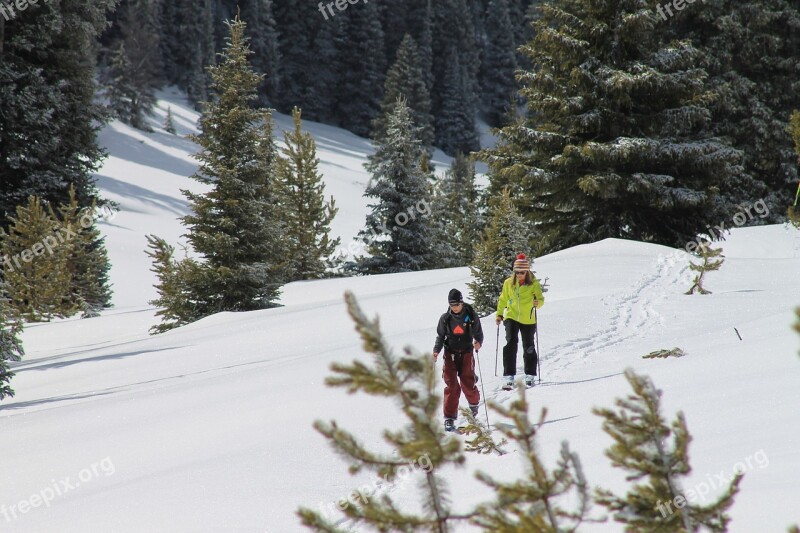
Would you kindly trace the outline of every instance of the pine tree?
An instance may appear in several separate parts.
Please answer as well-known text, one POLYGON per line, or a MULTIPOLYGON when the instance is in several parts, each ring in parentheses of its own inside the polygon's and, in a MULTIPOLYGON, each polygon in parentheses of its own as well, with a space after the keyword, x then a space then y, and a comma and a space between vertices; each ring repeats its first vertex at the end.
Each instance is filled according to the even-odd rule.
POLYGON ((517 68, 513 27, 510 19, 508 0, 491 0, 487 8, 486 32, 487 37, 484 49, 480 79, 484 111, 489 125, 495 127, 500 126, 506 114, 506 107, 514 98, 516 90, 515 72, 517 68))
POLYGON ((70 242, 67 264, 71 285, 70 290, 83 314, 83 319, 98 316, 99 311, 111 306, 111 293, 109 276, 110 264, 104 240, 97 226, 94 216, 97 212, 96 203, 90 209, 80 209, 74 188, 70 188, 70 203, 59 206, 57 215, 51 211, 50 215, 59 222, 64 232, 74 236, 70 242))
POLYGON ((411 111, 413 123, 421 130, 419 136, 423 147, 431 149, 434 142, 434 131, 430 95, 427 89, 420 64, 420 59, 416 43, 410 35, 406 34, 397 53, 397 59, 387 74, 384 92, 384 97, 379 117, 374 120, 372 138, 377 140, 381 139, 386 135, 387 121, 399 99, 404 99, 411 111))
POLYGON ((546 251, 611 237, 632 239, 681 246, 714 221, 723 220, 724 206, 715 200, 721 181, 733 182, 741 172, 739 152, 711 136, 709 102, 712 97, 703 70, 695 67, 699 52, 687 41, 666 44, 664 25, 654 24, 652 12, 629 3, 594 0, 560 1, 542 6, 543 17, 536 22, 536 38, 524 48, 536 69, 521 74, 522 94, 531 110, 527 118, 500 129, 498 146, 480 153, 490 167, 491 190, 495 193, 507 185, 514 192, 515 204, 523 216, 542 230, 546 251))
POLYGON ((119 119, 135 128, 146 131, 153 131, 146 120, 152 115, 156 104, 155 90, 158 86, 162 67, 161 52, 159 41, 161 31, 159 16, 160 3, 156 0, 129 0, 124 4, 120 23, 121 39, 112 58, 108 75, 106 93, 109 99, 109 105, 119 119))
POLYGON ((203 299, 203 295, 198 295, 189 284, 190 280, 198 279, 203 272, 200 266, 194 259, 186 258, 177 261, 174 257, 174 248, 162 239, 152 235, 147 235, 149 249, 145 252, 153 261, 153 267, 151 271, 155 273, 158 281, 155 287, 158 293, 158 297, 148 303, 158 308, 156 316, 161 317, 161 323, 150 328, 150 334, 161 333, 188 324, 205 316, 207 304, 203 299))
POLYGON ((206 68, 214 64, 215 42, 213 28, 212 9, 211 0, 175 0, 164 2, 164 18, 170 23, 164 25, 161 41, 162 55, 164 59, 164 71, 168 81, 185 90, 190 100, 196 103, 204 101, 208 98, 207 87, 208 78, 206 68))
POLYGON ((470 152, 478 150, 480 146, 475 123, 476 110, 471 83, 466 67, 461 64, 455 47, 451 46, 448 51, 441 83, 441 106, 435 121, 436 145, 448 154, 454 154, 458 152, 470 152))
POLYGON ((454 154, 458 151, 467 153, 479 148, 478 136, 475 132, 475 118, 478 102, 477 94, 479 90, 480 50, 477 42, 471 2, 464 0, 434 0, 432 4, 433 25, 432 38, 432 70, 434 74, 434 85, 431 91, 433 113, 435 117, 436 145, 449 154, 454 154))
POLYGON ((709 0, 684 11, 663 27, 673 30, 680 39, 692 39, 706 56, 696 62, 708 72, 712 89, 718 94, 711 107, 712 113, 711 130, 715 137, 726 138, 734 147, 746 153, 743 163, 744 171, 753 178, 746 183, 734 187, 728 181, 720 192, 723 197, 735 190, 735 196, 728 199, 728 204, 752 203, 762 198, 769 207, 770 216, 765 220, 772 223, 781 222, 784 206, 791 200, 792 185, 798 177, 797 167, 794 163, 790 136, 783 127, 791 110, 800 106, 800 96, 795 88, 797 76, 795 66, 800 60, 800 35, 795 29, 800 22, 800 7, 794 0, 709 0))
POLYGON ((169 106, 167 112, 165 119, 164 125, 163 127, 166 132, 175 135, 177 132, 176 127, 175 127, 173 115, 171 111, 171 106, 169 106))
POLYGON ((247 0, 241 3, 243 18, 248 21, 250 40, 252 52, 252 66, 257 73, 266 75, 259 92, 263 97, 259 100, 262 105, 268 105, 275 100, 280 90, 280 82, 279 73, 280 63, 279 40, 277 26, 273 12, 273 0, 247 0))
POLYGON ((343 55, 348 52, 339 48, 346 42, 345 35, 345 20, 341 17, 334 17, 324 23, 314 36, 312 55, 315 59, 315 71, 308 87, 308 95, 303 106, 304 116, 308 119, 333 124, 338 124, 337 120, 338 114, 336 107, 339 98, 335 89, 339 84, 343 69, 343 55))
MULTIPOLYGON (((796 110, 791 113, 788 129, 793 141, 795 153, 798 158, 798 162, 800 162, 800 111, 796 110)), ((800 229, 800 210, 798 210, 798 201, 800 201, 800 183, 798 183, 797 191, 796 191, 793 205, 788 208, 787 215, 790 223, 799 229, 800 229)))
POLYGON ((542 460, 536 441, 538 430, 546 421, 546 409, 542 409, 538 424, 528 419, 528 405, 524 389, 520 389, 518 396, 507 408, 493 402, 492 408, 504 417, 511 420, 512 425, 498 425, 498 430, 510 441, 517 444, 524 455, 525 477, 508 482, 497 481, 487 474, 480 472, 476 476, 496 492, 496 500, 490 504, 484 504, 478 507, 475 523, 488 531, 507 531, 539 533, 574 532, 583 521, 587 519, 591 504, 590 489, 585 479, 579 457, 571 451, 566 440, 562 444, 557 466, 549 472, 542 460), (571 511, 564 505, 575 505, 571 511))
POLYGON ((695 290, 702 294, 708 294, 712 293, 703 287, 705 273, 719 270, 724 261, 724 256, 721 255, 723 249, 713 249, 708 241, 704 239, 699 242, 696 252, 693 254, 703 261, 698 264, 690 262, 689 269, 697 273, 693 281, 693 286, 685 293, 688 295, 694 294, 695 290))
POLYGON ((3 109, 0 115, 0 226, 6 228, 17 206, 26 204, 29 196, 37 196, 54 205, 68 201, 68 187, 74 184, 80 205, 87 208, 97 196, 93 175, 105 153, 97 144, 97 133, 107 120, 103 103, 95 98, 95 40, 107 23, 106 13, 115 5, 115 0, 62 0, 58 2, 30 3, 23 16, 17 17, 12 24, 5 24, 0 39, 0 101, 3 109))
POLYGON ((17 318, 6 297, 4 284, 0 282, 0 401, 6 397, 14 397, 14 391, 9 384, 14 375, 8 365, 8 361, 20 361, 24 354, 24 350, 19 336, 23 330, 23 323, 17 318))
POLYGON ((329 260, 340 243, 340 238, 332 239, 330 225, 338 210, 332 197, 326 202, 324 196, 324 186, 323 177, 318 170, 319 160, 316 154, 316 143, 311 135, 302 131, 301 111, 296 107, 292 113, 295 129, 284 133, 283 158, 279 161, 278 174, 286 191, 286 207, 287 233, 285 237, 291 244, 288 252, 290 280, 320 279, 325 276, 329 260))
POLYGON ((16 217, 11 217, 11 225, 7 231, 0 231, 2 242, 3 274, 10 303, 21 317, 28 321, 47 321, 54 317, 68 317, 78 309, 76 295, 72 292, 73 282, 69 267, 69 260, 72 250, 74 236, 71 231, 61 227, 38 198, 31 196, 26 206, 18 206, 16 217))
POLYGON ((479 245, 482 231, 482 222, 478 202, 478 192, 475 182, 475 170, 473 162, 463 154, 458 153, 452 163, 450 168, 438 182, 433 203, 433 212, 439 215, 434 219, 440 222, 441 228, 436 239, 437 244, 436 251, 440 258, 436 261, 438 268, 444 268, 469 265, 474 261, 476 250, 479 245))
POLYGON ((430 197, 426 174, 421 165, 425 152, 420 145, 418 130, 412 122, 411 113, 405 102, 400 100, 395 107, 393 114, 388 118, 387 136, 376 144, 376 151, 365 166, 372 175, 371 184, 363 194, 367 197, 376 199, 377 203, 371 204, 366 220, 366 228, 359 232, 358 239, 364 243, 369 256, 357 258, 354 264, 349 265, 349 269, 365 274, 401 272, 424 270, 432 263, 432 234, 430 222, 430 197))
POLYGON ((694 491, 682 491, 678 480, 691 472, 688 456, 688 445, 691 440, 683 413, 679 413, 669 427, 661 415, 660 398, 662 392, 655 388, 651 380, 628 369, 625 375, 633 390, 633 395, 615 401, 620 410, 594 409, 595 413, 604 419, 603 428, 615 441, 606 453, 614 465, 629 472, 628 479, 642 482, 633 486, 625 496, 618 496, 608 490, 598 489, 596 501, 614 513, 615 520, 626 525, 626 532, 645 531, 656 533, 671 533, 675 532, 694 533, 704 528, 716 532, 725 532, 730 518, 724 513, 732 504, 743 474, 737 474, 723 495, 716 501, 705 506, 694 505, 694 491), (672 435, 671 445, 667 440, 672 435))
MULTIPOLYGON (((372 471, 389 483, 394 481, 402 469, 410 467, 420 471, 424 479, 421 483, 422 512, 403 510, 394 502, 389 492, 380 496, 359 491, 342 512, 356 525, 367 525, 381 531, 447 531, 453 523, 466 521, 462 512, 458 519, 451 509, 445 481, 438 471, 448 465, 462 465, 465 460, 459 440, 445 435, 438 418, 441 399, 434 391, 438 377, 430 363, 430 356, 413 353, 408 349, 399 358, 388 345, 380 330, 378 319, 370 320, 363 313, 351 292, 345 294, 349 313, 364 344, 365 350, 373 356, 370 364, 361 361, 331 365, 335 376, 325 379, 328 386, 345 388, 351 393, 359 392, 395 400, 408 420, 408 425, 383 433, 394 454, 374 452, 364 447, 353 434, 338 426, 335 421, 328 423, 317 421, 314 426, 350 464, 350 472, 372 471)), ((298 513, 304 525, 314 531, 340 531, 332 522, 309 508, 299 508, 298 513)))
MULTIPOLYGON (((296 106, 306 109, 311 103, 311 99, 321 96, 310 91, 314 84, 318 60, 313 54, 313 38, 322 28, 322 24, 330 24, 331 20, 325 21, 317 9, 317 4, 313 2, 294 1, 274 2, 274 13, 277 25, 280 29, 279 40, 280 68, 280 89, 276 104, 278 109, 286 113, 296 106)), ((326 87, 327 91, 332 92, 334 87, 326 87)))
POLYGON ((374 120, 381 113, 382 91, 385 79, 386 65, 384 46, 384 36, 380 21, 378 5, 373 2, 356 6, 336 16, 345 18, 345 42, 340 45, 340 50, 344 51, 341 60, 342 75, 337 92, 338 99, 337 103, 338 123, 344 128, 362 137, 368 137, 374 120))
POLYGON ((509 265, 513 265, 513 259, 520 251, 528 249, 532 234, 532 228, 519 214, 515 208, 509 191, 505 188, 499 197, 490 200, 491 204, 488 225, 485 229, 479 245, 476 250, 474 262, 469 266, 473 280, 468 285, 475 310, 481 314, 487 314, 496 310, 497 299, 504 281, 510 274, 509 265))
POLYGON ((212 101, 204 104, 200 121, 201 135, 192 137, 202 148, 197 157, 202 165, 192 178, 212 188, 205 194, 182 191, 189 201, 192 213, 182 219, 188 230, 187 238, 192 247, 202 258, 202 264, 191 280, 183 280, 192 288, 194 298, 204 302, 198 313, 204 316, 223 311, 246 311, 274 306, 284 280, 284 266, 286 247, 283 237, 285 226, 280 213, 283 192, 276 174, 278 154, 274 143, 272 117, 267 109, 252 109, 262 77, 253 72, 248 62, 249 50, 245 36, 245 23, 238 18, 228 24, 230 36, 219 65, 210 68, 212 101))

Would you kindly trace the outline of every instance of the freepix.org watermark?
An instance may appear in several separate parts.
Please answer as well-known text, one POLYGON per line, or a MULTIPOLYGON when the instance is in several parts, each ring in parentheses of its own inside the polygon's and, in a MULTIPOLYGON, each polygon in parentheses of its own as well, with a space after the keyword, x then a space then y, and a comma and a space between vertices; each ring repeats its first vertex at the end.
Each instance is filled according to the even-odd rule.
POLYGON ((79 471, 76 479, 66 477, 60 480, 52 479, 50 485, 22 500, 10 505, 4 504, 0 506, 0 515, 4 516, 6 523, 14 520, 34 509, 44 506, 49 508, 54 500, 67 494, 77 489, 83 484, 89 483, 97 478, 102 474, 106 477, 113 475, 116 470, 109 456, 79 471))
MULTIPOLYGON (((362 0, 336 0, 333 2, 329 2, 326 4, 319 2, 318 9, 323 15, 326 22, 329 18, 328 13, 330 14, 330 17, 334 17, 335 13, 333 9, 335 5, 338 12, 342 12, 346 10, 349 5, 353 5, 358 3, 362 0)), ((363 0, 365 4, 369 3, 368 0, 363 0)))
POLYGON ((411 460, 405 465, 399 468, 394 481, 389 481, 387 476, 377 479, 370 485, 365 485, 350 493, 346 498, 342 498, 334 502, 330 502, 326 505, 321 502, 318 506, 327 519, 334 515, 336 509, 343 511, 350 505, 354 505, 359 504, 366 505, 371 497, 377 497, 394 486, 398 480, 403 481, 412 474, 414 470, 420 470, 427 473, 433 469, 433 465, 428 454, 424 454, 415 461, 411 460))
MULTIPOLYGON (((365 254, 368 247, 381 238, 390 234, 391 230, 385 221, 377 230, 370 229, 370 234, 361 240, 352 240, 347 247, 341 247, 334 251, 330 258, 327 261, 327 266, 332 267, 339 261, 365 254)), ((410 206, 404 211, 397 213, 394 218, 394 225, 402 227, 411 221, 416 220, 418 215, 422 217, 428 216, 432 214, 431 204, 428 201, 423 199, 410 206)))
MULTIPOLYGON (((38 4, 40 0, 22 0, 8 1, 0 0, 0 16, 1 14, 7 23, 17 17, 17 13, 24 11, 30 6, 38 4)), ((41 0, 45 4, 49 3, 53 0, 41 0)))
POLYGON ((665 502, 658 501, 656 508, 664 518, 674 513, 673 504, 676 509, 681 509, 687 505, 697 502, 705 502, 707 496, 712 492, 728 486, 733 480, 736 475, 740 475, 757 468, 762 469, 769 466, 769 459, 763 449, 762 449, 742 460, 735 463, 730 472, 723 470, 713 475, 707 474, 705 480, 698 483, 691 488, 684 491, 684 495, 677 496, 672 500, 665 502))
MULTIPOLYGON (((12 256, 5 255, 0 262, 0 266, 7 272, 13 272, 17 269, 22 269, 22 263, 29 263, 36 258, 45 254, 51 255, 56 248, 71 241, 77 237, 77 232, 70 226, 60 226, 53 227, 53 233, 30 247, 12 256)), ((80 228, 87 229, 91 228, 97 219, 112 220, 117 212, 106 205, 97 211, 88 209, 83 212, 79 220, 80 228)))
MULTIPOLYGON (((676 13, 683 10, 689 5, 694 4, 696 0, 674 0, 661 4, 657 5, 656 12, 665 21, 670 17, 674 17, 673 9, 674 7, 676 13)), ((700 0, 705 4, 707 0, 700 0)))

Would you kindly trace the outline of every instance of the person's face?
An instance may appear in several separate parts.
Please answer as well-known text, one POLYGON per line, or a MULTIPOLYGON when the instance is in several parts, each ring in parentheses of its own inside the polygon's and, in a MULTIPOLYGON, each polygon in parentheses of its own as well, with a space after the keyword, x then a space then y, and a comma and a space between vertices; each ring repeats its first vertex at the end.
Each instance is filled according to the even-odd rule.
POLYGON ((515 272, 518 281, 524 281, 526 272, 522 271, 519 271, 515 272))
POLYGON ((457 303, 451 303, 449 304, 450 308, 453 312, 457 313, 461 312, 461 311, 463 307, 463 303, 459 302, 457 303))

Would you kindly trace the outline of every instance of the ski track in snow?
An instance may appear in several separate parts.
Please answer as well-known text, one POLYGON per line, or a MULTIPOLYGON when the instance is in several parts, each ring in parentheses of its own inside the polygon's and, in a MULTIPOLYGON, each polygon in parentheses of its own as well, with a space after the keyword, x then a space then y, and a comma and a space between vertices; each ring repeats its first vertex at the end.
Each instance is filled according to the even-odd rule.
POLYGON ((664 325, 663 318, 656 308, 658 304, 666 300, 671 291, 665 290, 667 285, 677 285, 687 267, 675 268, 677 260, 673 257, 665 258, 661 255, 650 272, 644 273, 631 290, 620 295, 610 295, 603 299, 604 306, 608 311, 601 320, 609 325, 591 333, 548 348, 544 351, 555 356, 542 358, 552 363, 564 362, 553 367, 555 371, 562 370, 581 360, 636 338, 642 337, 650 328, 664 325))

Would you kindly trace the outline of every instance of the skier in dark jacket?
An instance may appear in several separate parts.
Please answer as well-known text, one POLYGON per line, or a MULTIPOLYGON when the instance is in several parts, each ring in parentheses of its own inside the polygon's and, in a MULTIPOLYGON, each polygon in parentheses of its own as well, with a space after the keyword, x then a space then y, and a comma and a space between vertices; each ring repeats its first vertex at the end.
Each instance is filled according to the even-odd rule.
POLYGON ((446 431, 454 431, 460 396, 463 391, 473 415, 477 415, 480 396, 475 373, 475 362, 472 349, 479 350, 484 338, 479 318, 471 306, 463 302, 462 293, 456 289, 451 289, 448 295, 449 310, 440 317, 437 328, 437 336, 433 351, 434 362, 436 361, 440 351, 444 346, 444 362, 443 377, 445 384, 443 409, 446 431))

